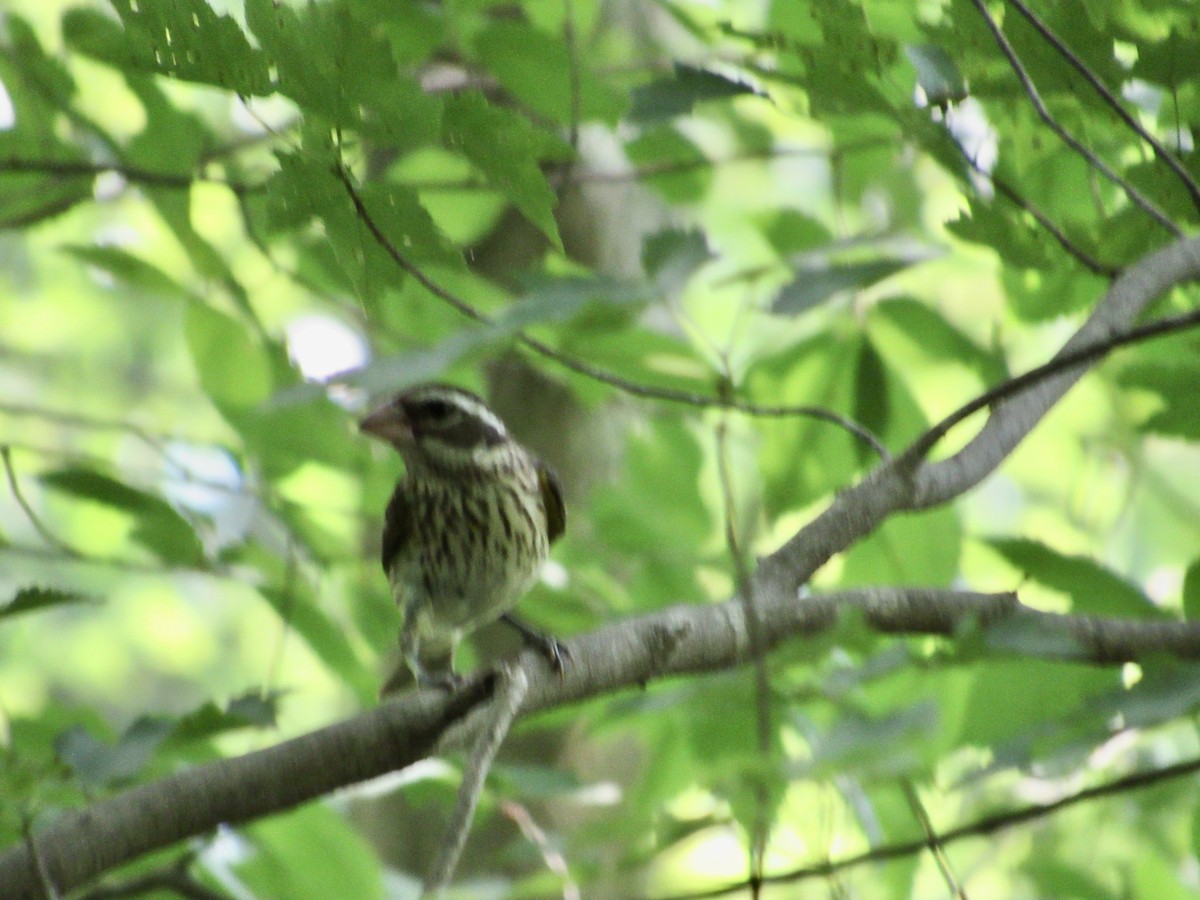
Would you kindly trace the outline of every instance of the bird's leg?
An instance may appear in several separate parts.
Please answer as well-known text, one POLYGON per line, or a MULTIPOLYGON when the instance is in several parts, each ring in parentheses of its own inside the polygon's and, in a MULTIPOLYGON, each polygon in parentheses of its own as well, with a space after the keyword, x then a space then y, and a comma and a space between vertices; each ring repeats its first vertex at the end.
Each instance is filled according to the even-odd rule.
POLYGON ((500 620, 507 624, 519 633, 526 644, 539 651, 544 657, 549 665, 561 678, 565 670, 566 664, 571 655, 568 646, 553 636, 537 630, 510 613, 505 613, 500 616, 500 620))
POLYGON ((402 655, 418 686, 422 688, 435 688, 451 691, 458 689, 467 680, 453 672, 453 645, 446 655, 438 658, 438 663, 445 661, 445 668, 440 668, 436 671, 431 671, 422 663, 420 641, 415 624, 415 617, 406 615, 400 636, 400 643, 402 655))

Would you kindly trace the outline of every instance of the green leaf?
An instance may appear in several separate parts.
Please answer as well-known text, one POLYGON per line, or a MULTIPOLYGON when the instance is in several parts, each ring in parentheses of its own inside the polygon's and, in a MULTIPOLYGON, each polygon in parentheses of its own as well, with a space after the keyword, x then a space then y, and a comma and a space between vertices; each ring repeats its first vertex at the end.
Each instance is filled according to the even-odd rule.
POLYGON ((70 605, 82 603, 100 603, 99 598, 94 595, 54 588, 34 586, 19 589, 8 602, 0 606, 0 618, 32 612, 63 605, 70 605))
POLYGON ((65 253, 108 274, 119 284, 145 294, 173 298, 183 297, 199 302, 197 297, 157 266, 119 247, 87 245, 64 245, 61 249, 65 253))
POLYGON ((316 605, 315 598, 297 584, 290 592, 272 588, 260 588, 259 592, 267 601, 283 621, 298 633, 318 657, 353 691, 365 706, 373 701, 380 685, 378 676, 362 664, 346 636, 344 628, 316 605))
POLYGON ((1039 542, 1026 539, 993 539, 985 543, 1028 577, 1069 597, 1074 612, 1104 615, 1156 618, 1166 615, 1142 591, 1095 561, 1084 557, 1063 555, 1039 542))
POLYGON ((447 100, 443 123, 443 141, 450 148, 464 155, 485 175, 489 183, 502 192, 532 224, 538 227, 556 249, 563 250, 553 211, 557 199, 537 164, 547 146, 546 138, 535 133, 525 120, 501 108, 490 105, 481 94, 470 90, 447 100))
POLYGON ((964 98, 967 92, 966 84, 954 61, 953 57, 941 47, 933 44, 914 44, 905 47, 905 54, 916 70, 918 83, 925 94, 929 105, 939 107, 964 98))
POLYGON ((697 201, 703 197, 713 178, 709 159, 694 142, 670 126, 652 126, 626 145, 626 152, 631 163, 644 170, 643 181, 658 190, 668 201, 682 203, 697 201))
POLYGON ((949 586, 957 575, 962 541, 962 527, 954 508, 945 507, 940 509, 888 519, 882 526, 847 552, 841 581, 845 586, 881 584, 920 584, 932 586, 949 586))
POLYGON ((938 728, 938 710, 934 703, 921 703, 875 717, 851 713, 840 715, 825 733, 812 741, 812 753, 810 758, 794 766, 792 776, 801 778, 845 776, 851 773, 876 777, 894 777, 923 766, 926 752, 922 745, 938 728), (881 746, 890 748, 887 754, 878 753, 881 746))
POLYGON ((142 716, 134 721, 116 742, 110 744, 99 740, 82 726, 73 726, 55 740, 55 750, 62 761, 85 783, 104 786, 126 782, 134 778, 144 769, 163 740, 170 734, 173 724, 170 720, 142 716))
POLYGON ((732 79, 718 73, 676 62, 673 77, 655 80, 633 91, 633 103, 628 115, 630 121, 647 123, 689 114, 698 103, 729 98, 748 94, 761 96, 760 92, 752 86, 732 79))
POLYGON ((238 24, 229 16, 219 15, 205 0, 167 0, 163 2, 137 2, 133 0, 110 0, 124 27, 120 28, 106 16, 93 10, 71 9, 63 17, 63 39, 76 50, 118 68, 167 75, 183 80, 212 85, 245 95, 267 95, 273 88, 268 72, 268 62, 261 50, 251 46, 238 24))
POLYGON ((231 317, 206 305, 193 304, 188 307, 185 316, 184 333, 201 385, 212 401, 223 414, 236 416, 265 402, 271 394, 273 382, 269 359, 263 349, 244 327, 231 317))
POLYGON ((573 61, 566 44, 560 39, 524 22, 496 21, 479 31, 473 41, 474 51, 480 61, 510 94, 541 117, 562 125, 570 125, 575 114, 582 120, 598 119, 610 125, 616 125, 625 105, 624 97, 607 81, 602 81, 590 72, 585 54, 573 61), (572 94, 572 78, 578 78, 578 111, 572 94), (579 66, 573 76, 572 66, 579 66))
POLYGON ((868 260, 860 262, 835 263, 824 266, 798 268, 793 279, 780 290, 772 305, 772 312, 795 315, 808 310, 846 291, 861 290, 909 267, 913 261, 905 260, 868 260))
POLYGON ((1200 440, 1200 419, 1195 412, 1196 385, 1200 382, 1200 362, 1193 357, 1178 357, 1168 360, 1141 360, 1122 365, 1116 381, 1125 389, 1145 392, 1154 396, 1157 402, 1154 410, 1143 417, 1140 426, 1144 431, 1191 440, 1200 440))
POLYGON ((1195 621, 1200 619, 1200 559, 1192 562, 1187 568, 1184 576, 1182 588, 1182 605, 1185 618, 1189 621, 1195 621))
POLYGON ((909 346, 918 350, 923 357, 932 360, 957 363, 977 373, 984 384, 998 383, 1009 377, 1002 354, 986 351, 927 304, 908 297, 889 298, 871 308, 869 316, 873 327, 883 324, 901 334, 909 346))
POLYGON ((336 896, 363 900, 383 900, 385 894, 379 857, 346 818, 324 804, 312 803, 295 810, 261 820, 243 829, 243 833, 256 849, 233 867, 237 876, 255 896, 288 898, 292 900, 327 900, 336 896))
POLYGON ((248 727, 261 728, 273 728, 277 725, 278 694, 265 695, 256 691, 233 698, 223 707, 210 700, 180 717, 173 724, 169 738, 170 743, 175 744, 207 739, 226 732, 248 727))
POLYGON ((136 524, 132 538, 168 563, 183 566, 198 566, 204 564, 204 553, 200 540, 191 524, 165 500, 153 494, 131 487, 112 477, 90 469, 78 468, 65 468, 40 475, 40 480, 50 488, 74 497, 99 503, 127 513, 134 517, 136 524))

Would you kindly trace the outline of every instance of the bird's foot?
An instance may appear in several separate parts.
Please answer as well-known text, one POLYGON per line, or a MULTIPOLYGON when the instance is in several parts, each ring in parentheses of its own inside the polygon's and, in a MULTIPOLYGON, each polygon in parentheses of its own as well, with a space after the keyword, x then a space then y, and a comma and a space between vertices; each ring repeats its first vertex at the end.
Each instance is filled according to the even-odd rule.
POLYGON ((571 656, 570 650, 567 645, 553 636, 533 628, 511 614, 505 613, 500 619, 520 633, 525 644, 537 650, 546 660, 551 668, 561 679, 571 656))
POLYGON ((419 667, 413 671, 419 688, 431 688, 443 690, 449 693, 453 693, 459 689, 467 682, 467 678, 450 670, 431 672, 419 667))

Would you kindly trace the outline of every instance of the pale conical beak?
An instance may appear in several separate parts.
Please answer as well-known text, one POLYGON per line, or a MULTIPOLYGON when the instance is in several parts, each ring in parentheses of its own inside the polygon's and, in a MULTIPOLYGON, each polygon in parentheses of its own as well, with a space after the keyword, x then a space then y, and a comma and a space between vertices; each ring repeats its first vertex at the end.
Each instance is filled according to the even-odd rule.
POLYGON ((398 447, 412 443, 413 436, 410 424, 404 412, 394 403, 387 403, 375 409, 359 422, 360 431, 398 447))

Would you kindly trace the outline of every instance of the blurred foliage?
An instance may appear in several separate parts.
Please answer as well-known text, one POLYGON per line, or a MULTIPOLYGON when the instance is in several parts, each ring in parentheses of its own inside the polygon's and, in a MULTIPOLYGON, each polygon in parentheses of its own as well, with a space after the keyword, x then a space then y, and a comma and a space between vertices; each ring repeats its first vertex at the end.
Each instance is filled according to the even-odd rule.
MULTIPOLYGON (((381 512, 400 463, 355 435, 353 420, 372 395, 435 377, 491 393, 515 431, 561 470, 570 502, 569 531, 523 611, 562 636, 670 604, 717 602, 732 591, 716 427, 726 422, 736 510, 750 550, 767 553, 875 462, 868 448, 829 423, 801 417, 756 418, 639 398, 521 343, 521 336, 629 383, 778 405, 815 404, 861 421, 894 450, 977 392, 1045 359, 1098 300, 1109 272, 1166 243, 1169 233, 1048 129, 971 1, 424 3, 413 0, 8 2, 0 18, 0 426, 7 479, 0 520, 0 846, 88 799, 189 763, 262 746, 372 705, 398 625, 376 558, 381 512)), ((924 836, 905 787, 912 785, 939 830, 1197 754, 1195 669, 1167 661, 1107 670, 1072 664, 1035 634, 1008 632, 998 641, 884 638, 848 619, 831 635, 785 647, 769 660, 771 751, 757 750, 753 675, 743 671, 659 685, 522 722, 496 767, 460 874, 463 896, 639 896, 696 890, 744 879, 754 824, 765 806, 771 825, 765 868, 772 873, 924 836)), ((1043 609, 1179 621, 1200 609, 1198 338, 1185 334, 1124 351, 1088 375, 984 486, 950 507, 895 519, 818 573, 814 587, 904 583, 1008 591, 1043 609)), ((196 878, 244 897, 409 896, 452 800, 452 772, 423 766, 386 796, 341 797, 194 842, 196 878)), ((1040 821, 945 848, 969 897, 1171 897, 1199 891, 1192 780, 1095 800, 1040 821)), ((1035 11, 1135 118, 1198 175, 1200 10, 1179 0, 1095 4, 1040 0, 1035 11)), ((989 7, 1053 117, 1184 229, 1196 229, 1200 213, 1179 180, 1011 3, 989 7)), ((782 888, 778 896, 927 897, 947 890, 927 853, 782 888)), ((1160 312, 1191 304, 1190 290, 1163 299, 1160 312)))

